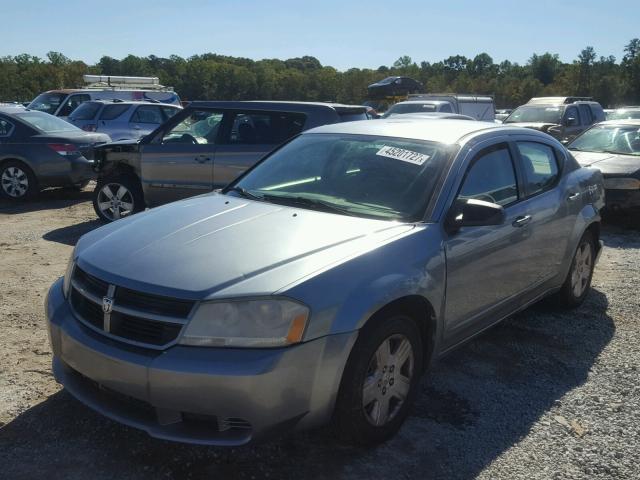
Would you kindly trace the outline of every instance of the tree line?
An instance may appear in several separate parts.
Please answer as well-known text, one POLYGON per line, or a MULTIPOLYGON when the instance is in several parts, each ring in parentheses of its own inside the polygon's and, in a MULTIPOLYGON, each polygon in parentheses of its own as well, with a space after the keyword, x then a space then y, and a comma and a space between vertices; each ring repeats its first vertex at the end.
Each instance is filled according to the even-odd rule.
POLYGON ((571 64, 563 62, 554 53, 533 54, 524 65, 506 60, 497 64, 488 53, 481 53, 472 58, 456 55, 435 63, 423 61, 418 64, 407 56, 400 57, 393 65, 370 69, 353 68, 343 71, 322 64, 312 56, 284 60, 272 59, 254 60, 208 53, 185 58, 173 55, 167 58, 153 56, 141 57, 130 55, 120 60, 105 55, 94 65, 71 59, 58 52, 49 52, 45 59, 27 54, 0 57, 0 101, 29 101, 43 90, 82 87, 82 75, 87 73, 108 75, 157 76, 162 84, 174 87, 183 100, 243 100, 247 99, 325 101, 359 104, 366 100, 367 86, 387 76, 406 75, 422 82, 426 92, 446 92, 494 94, 497 107, 516 107, 534 96, 572 95, 593 97, 606 108, 640 103, 640 39, 634 38, 624 48, 624 55, 619 62, 614 56, 598 56, 592 47, 585 47, 571 64))

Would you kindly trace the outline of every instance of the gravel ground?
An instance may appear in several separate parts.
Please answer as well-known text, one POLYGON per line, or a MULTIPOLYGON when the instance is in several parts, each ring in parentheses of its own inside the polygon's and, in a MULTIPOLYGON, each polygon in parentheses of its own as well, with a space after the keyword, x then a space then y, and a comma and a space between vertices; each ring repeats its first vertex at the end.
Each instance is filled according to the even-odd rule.
POLYGON ((286 436, 267 444, 231 450, 189 446, 156 440, 97 415, 61 390, 50 374, 51 355, 46 335, 42 303, 49 285, 62 273, 73 245, 82 234, 97 226, 87 192, 49 191, 39 201, 19 206, 0 202, 0 368, 0 479, 46 479, 271 478, 374 478, 519 479, 639 479, 638 450, 640 443, 640 294, 640 230, 608 225, 603 232, 605 248, 594 278, 594 288, 585 304, 575 312, 557 311, 547 304, 538 305, 495 327, 441 361, 422 382, 422 390, 412 414, 397 437, 376 449, 366 450, 337 444, 326 430, 286 436))

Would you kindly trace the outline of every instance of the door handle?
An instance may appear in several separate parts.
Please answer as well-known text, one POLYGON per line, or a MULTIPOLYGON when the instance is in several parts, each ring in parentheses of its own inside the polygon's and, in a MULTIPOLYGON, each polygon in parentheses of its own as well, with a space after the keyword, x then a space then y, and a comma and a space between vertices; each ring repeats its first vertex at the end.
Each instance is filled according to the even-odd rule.
POLYGON ((568 195, 567 200, 570 201, 577 200, 580 196, 580 192, 576 192, 568 195))
POLYGON ((519 216, 513 221, 512 226, 518 228, 522 227, 526 225, 531 221, 532 217, 530 215, 527 215, 523 216, 519 216))
POLYGON ((199 163, 204 163, 210 161, 210 158, 208 157, 200 156, 195 158, 195 161, 199 163))

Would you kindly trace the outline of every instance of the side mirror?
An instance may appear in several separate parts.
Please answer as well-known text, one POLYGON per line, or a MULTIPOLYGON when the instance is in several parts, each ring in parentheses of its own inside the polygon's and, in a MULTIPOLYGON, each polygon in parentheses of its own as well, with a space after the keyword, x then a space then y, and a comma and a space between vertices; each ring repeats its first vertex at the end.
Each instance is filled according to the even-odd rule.
POLYGON ((574 117, 568 117, 566 120, 566 126, 572 127, 573 126, 578 126, 578 119, 574 117))
POLYGON ((504 223, 505 219, 505 215, 504 208, 500 205, 494 203, 476 199, 461 199, 456 201, 449 213, 446 220, 446 226, 449 231, 453 232, 463 227, 500 225, 504 223))

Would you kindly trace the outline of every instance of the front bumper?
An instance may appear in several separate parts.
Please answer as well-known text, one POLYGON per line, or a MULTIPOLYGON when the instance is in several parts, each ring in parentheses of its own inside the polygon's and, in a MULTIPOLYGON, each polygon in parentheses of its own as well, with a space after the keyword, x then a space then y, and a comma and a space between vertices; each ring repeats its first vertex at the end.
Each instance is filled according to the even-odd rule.
POLYGON ((62 294, 62 283, 60 279, 50 289, 46 302, 46 312, 53 353, 53 369, 55 377, 72 395, 95 410, 117 421, 146 431, 153 437, 189 443, 228 446, 240 445, 269 436, 284 430, 312 427, 327 422, 331 416, 344 367, 358 332, 328 336, 291 347, 274 349, 234 349, 175 346, 163 351, 151 351, 122 344, 87 329, 76 320, 62 294))

